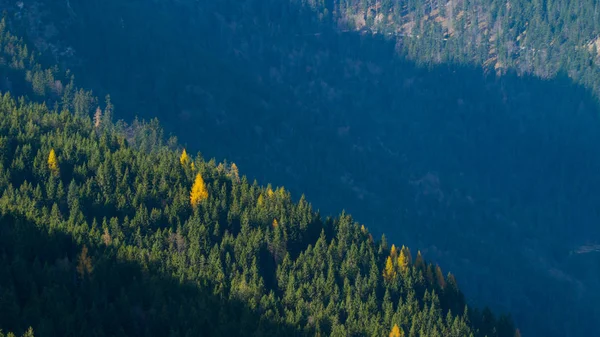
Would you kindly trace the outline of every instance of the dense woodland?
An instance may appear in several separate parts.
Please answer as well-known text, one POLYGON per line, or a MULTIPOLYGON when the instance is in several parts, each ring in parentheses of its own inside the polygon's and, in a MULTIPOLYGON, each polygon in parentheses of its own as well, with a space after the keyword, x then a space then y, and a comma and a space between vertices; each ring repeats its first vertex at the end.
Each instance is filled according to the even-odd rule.
POLYGON ((374 237, 347 214, 322 218, 302 196, 296 203, 286 189, 250 183, 234 163, 208 161, 181 148, 175 139, 164 140, 157 122, 111 123, 113 105, 108 97, 99 105, 90 92, 79 90, 72 84, 61 86, 61 71, 42 68, 22 43, 7 32, 3 21, 0 25, 1 62, 2 74, 22 78, 22 89, 30 88, 28 96, 42 101, 14 97, 4 92, 0 99, 0 308, 0 325, 4 330, 39 336, 193 336, 387 336, 520 336, 507 316, 496 317, 488 310, 469 309, 453 275, 424 259, 420 252, 374 237), (93 115, 84 113, 90 106, 96 106, 93 115), (44 100, 56 102, 51 108, 44 100))
MULTIPOLYGON (((18 51, 24 60, 39 52, 42 67, 22 63, 32 71, 25 76, 13 69, 0 82, 0 88, 15 95, 28 94, 35 102, 45 99, 49 108, 66 104, 75 115, 93 116, 99 103, 95 97, 111 96, 109 105, 102 98, 102 116, 113 115, 137 125, 134 117, 159 118, 167 132, 176 134, 190 152, 235 162, 252 180, 284 186, 296 197, 303 193, 322 214, 336 214, 345 208, 373 233, 421 250, 424 257, 457 274, 463 290, 476 307, 490 304, 497 312, 510 312, 524 334, 563 337, 600 334, 596 321, 600 313, 596 304, 600 299, 600 216, 597 212, 600 162, 597 58, 591 43, 597 36, 596 1, 387 1, 142 1, 0 1, 7 11, 7 27, 23 36, 30 49, 18 51), (96 95, 73 89, 71 75, 96 95), (56 64, 73 72, 42 70, 56 64)), ((148 138, 142 137, 135 143, 149 152, 163 136, 155 121, 148 138)), ((7 57, 18 65, 20 58, 7 57)))

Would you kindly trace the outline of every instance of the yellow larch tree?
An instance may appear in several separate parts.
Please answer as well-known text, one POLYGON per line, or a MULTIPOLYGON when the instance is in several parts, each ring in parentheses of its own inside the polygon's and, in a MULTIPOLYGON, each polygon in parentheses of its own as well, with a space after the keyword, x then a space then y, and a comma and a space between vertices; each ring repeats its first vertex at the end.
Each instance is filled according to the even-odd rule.
POLYGON ((274 219, 272 223, 272 227, 275 228, 277 228, 279 225, 277 219, 274 219))
POLYGON ((232 163, 229 172, 229 174, 232 180, 239 182, 240 181, 239 174, 239 170, 236 164, 234 163, 232 163))
POLYGON ((401 330, 397 324, 394 324, 394 326, 391 331, 389 335, 389 337, 403 337, 404 335, 404 333, 402 329, 401 330))
POLYGON ((187 153, 185 149, 184 148, 180 157, 180 164, 184 166, 190 162, 190 158, 187 153))
POLYGON ((105 245, 110 245, 112 243, 112 239, 110 234, 108 230, 108 228, 104 228, 103 235, 102 234, 102 239, 105 245))
POLYGON ((260 208, 261 207, 264 205, 264 198, 262 193, 261 193, 258 198, 257 200, 257 204, 260 208))
POLYGON ((396 271, 394 268, 393 261, 392 259, 389 255, 386 261, 386 265, 383 274, 384 280, 389 281, 387 282, 393 281, 396 277, 396 271))
POLYGON ((202 201, 208 198, 208 192, 204 181, 201 174, 199 172, 196 176, 195 181, 192 187, 190 194, 190 202, 193 207, 197 207, 200 203, 202 201))
POLYGON ((438 284, 441 289, 445 289, 446 285, 445 279, 443 275, 442 271, 439 265, 436 265, 435 272, 435 276, 438 284))
POLYGON ((392 243, 390 254, 390 256, 395 257, 397 256, 397 250, 395 245, 393 244, 392 243))
POLYGON ((400 270, 404 273, 408 271, 409 263, 409 259, 407 255, 405 253, 405 249, 403 249, 400 251, 400 255, 398 258, 398 264, 400 268, 400 270))
POLYGON ((58 174, 59 170, 58 160, 55 152, 52 148, 49 154, 47 164, 48 162, 48 166, 51 172, 55 174, 58 174))
POLYGON ((101 125, 102 119, 102 111, 100 107, 98 106, 94 115, 94 126, 97 130, 101 125))

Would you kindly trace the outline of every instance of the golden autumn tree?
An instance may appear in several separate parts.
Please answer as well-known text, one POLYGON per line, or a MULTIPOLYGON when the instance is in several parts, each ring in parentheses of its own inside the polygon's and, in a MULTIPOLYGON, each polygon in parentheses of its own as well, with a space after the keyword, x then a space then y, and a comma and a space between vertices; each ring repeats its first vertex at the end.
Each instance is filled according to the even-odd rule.
POLYGON ((397 256, 397 250, 395 245, 393 244, 392 244, 390 252, 390 256, 395 257, 397 256))
POLYGON ((232 163, 229 172, 229 174, 232 180, 239 182, 240 181, 239 174, 239 170, 236 164, 234 163, 232 163))
POLYGON ((54 149, 51 149, 51 150, 48 157, 47 164, 48 162, 48 167, 52 173, 57 174, 58 174, 59 170, 58 160, 55 152, 54 149))
POLYGON ((208 198, 208 192, 204 181, 201 174, 199 172, 196 176, 195 181, 192 187, 190 194, 190 202, 193 207, 197 207, 200 203, 202 201, 208 198))
POLYGON ((386 265, 383 274, 384 280, 389 281, 387 282, 393 281, 396 277, 396 271, 394 268, 393 262, 391 257, 389 255, 386 261, 386 265))
POLYGON ((264 205, 264 198, 262 193, 261 193, 258 198, 257 200, 257 204, 260 208, 261 207, 264 205))
POLYGON ((184 148, 180 157, 180 161, 181 165, 185 166, 186 165, 190 162, 190 158, 187 153, 185 149, 184 148))
POLYGON ((112 238, 109 232, 108 228, 104 228, 103 234, 102 237, 102 241, 103 241, 105 245, 110 245, 112 242, 112 238))
POLYGON ((409 263, 409 257, 405 253, 405 249, 403 249, 400 251, 400 255, 398 258, 398 264, 400 268, 400 270, 404 273, 408 271, 409 263))
POLYGON ((397 324, 394 324, 394 326, 391 331, 389 335, 389 337, 403 337, 404 335, 404 333, 402 329, 401 330, 397 324))
POLYGON ((77 271, 80 277, 81 278, 83 278, 87 273, 87 275, 91 275, 93 268, 92 264, 91 259, 88 255, 88 250, 87 246, 84 245, 81 252, 78 257, 78 260, 77 271))
POLYGON ((272 227, 275 228, 277 228, 279 225, 277 219, 274 219, 272 223, 272 227))
POLYGON ((102 119, 102 111, 100 107, 97 107, 96 111, 94 115, 94 126, 97 130, 101 125, 102 119))

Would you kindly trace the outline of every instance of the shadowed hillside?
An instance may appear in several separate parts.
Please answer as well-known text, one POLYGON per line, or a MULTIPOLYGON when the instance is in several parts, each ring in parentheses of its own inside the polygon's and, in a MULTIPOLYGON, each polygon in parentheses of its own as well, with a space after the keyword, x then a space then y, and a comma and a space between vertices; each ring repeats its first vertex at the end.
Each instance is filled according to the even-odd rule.
POLYGON ((318 20, 312 12, 283 2, 270 6, 259 1, 190 3, 94 2, 71 1, 71 8, 37 5, 35 12, 25 6, 21 19, 10 20, 39 48, 45 46, 48 58, 71 68, 81 82, 99 94, 111 93, 118 117, 159 117, 168 131, 207 157, 230 160, 258 181, 286 185, 295 196, 304 193, 323 213, 334 213, 343 208, 378 232, 418 247, 427 257, 456 272, 467 295, 478 303, 493 303, 495 308, 509 311, 528 335, 579 336, 593 331, 598 297, 599 253, 593 249, 600 236, 598 207, 599 131, 597 103, 586 90, 572 84, 564 75, 550 81, 507 74, 499 78, 480 68, 446 65, 424 68, 397 57, 397 43, 376 35, 337 31, 337 25, 326 19, 318 20), (31 25, 28 17, 40 17, 39 24, 31 25))

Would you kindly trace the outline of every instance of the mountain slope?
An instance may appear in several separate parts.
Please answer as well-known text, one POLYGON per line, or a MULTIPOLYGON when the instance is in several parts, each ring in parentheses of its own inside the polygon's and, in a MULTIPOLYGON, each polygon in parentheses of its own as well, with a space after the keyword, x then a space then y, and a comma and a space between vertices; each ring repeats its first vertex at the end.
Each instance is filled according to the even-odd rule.
POLYGON ((180 151, 173 139, 165 144, 155 123, 112 124, 110 100, 93 116, 73 112, 91 95, 68 85, 60 97, 57 91, 40 92, 45 84, 59 87, 51 70, 43 71, 45 81, 27 66, 37 66, 20 42, 4 31, 1 35, 3 59, 13 59, 1 65, 2 76, 29 78, 27 95, 55 102, 54 108, 22 98, 17 101, 7 92, 0 99, 0 276, 0 326, 10 331, 24 331, 31 325, 38 336, 128 336, 132 335, 283 336, 380 336, 390 334, 414 336, 515 336, 511 321, 505 317, 497 319, 488 311, 468 310, 453 275, 444 275, 439 267, 425 262, 419 253, 412 257, 409 248, 390 246, 384 238, 376 243, 368 230, 354 222, 346 213, 334 218, 321 219, 303 197, 296 203, 284 188, 263 187, 240 176, 235 165, 219 164, 180 151))
MULTIPOLYGON (((131 121, 136 114, 146 118, 160 117, 168 132, 176 133, 191 150, 201 150, 208 157, 233 160, 253 178, 286 185, 295 196, 304 192, 323 213, 335 213, 344 207, 373 230, 421 249, 426 257, 439 262, 446 269, 456 271, 469 298, 512 313, 526 333, 556 336, 580 336, 596 330, 599 270, 597 251, 584 249, 598 244, 598 161, 598 107, 595 98, 565 76, 543 80, 526 74, 532 71, 518 54, 506 56, 502 61, 513 66, 499 68, 503 76, 496 76, 487 50, 457 39, 453 47, 428 43, 426 39, 399 40, 354 30, 338 11, 328 17, 321 8, 338 2, 247 1, 159 2, 127 1, 75 1, 44 3, 29 0, 10 14, 10 23, 51 60, 72 69, 80 81, 100 95, 111 94, 118 116, 131 121), (446 61, 464 65, 446 65, 446 61)), ((558 70, 555 60, 572 59, 589 66, 591 59, 570 54, 562 47, 549 58, 537 53, 535 63, 552 71, 535 73, 546 78, 558 70)), ((510 16, 496 16, 517 29, 504 30, 503 49, 520 50, 510 47, 531 11, 513 11, 510 16)), ((459 2, 476 18, 502 11, 497 1, 487 3, 459 2)), ((437 4, 416 1, 400 16, 406 21, 420 12, 432 14, 437 4)), ((583 17, 584 30, 575 27, 569 19, 559 30, 590 33, 589 16, 583 17)), ((443 22, 427 28, 429 20, 423 16, 424 31, 434 37, 443 22)), ((565 13, 594 12, 583 1, 580 8, 571 8, 565 13)), ((529 36, 526 45, 539 49, 544 40, 529 36)), ((348 15, 359 13, 355 2, 346 2, 348 15)), ((392 20, 378 31, 396 29, 392 20)), ((79 109, 93 114, 94 103, 79 109)), ((515 8, 530 8, 528 4, 512 2, 515 8)), ((579 72, 598 78, 592 69, 579 72)), ((542 20, 531 33, 542 32, 542 20)), ((462 30, 475 27, 466 20, 462 30)))

